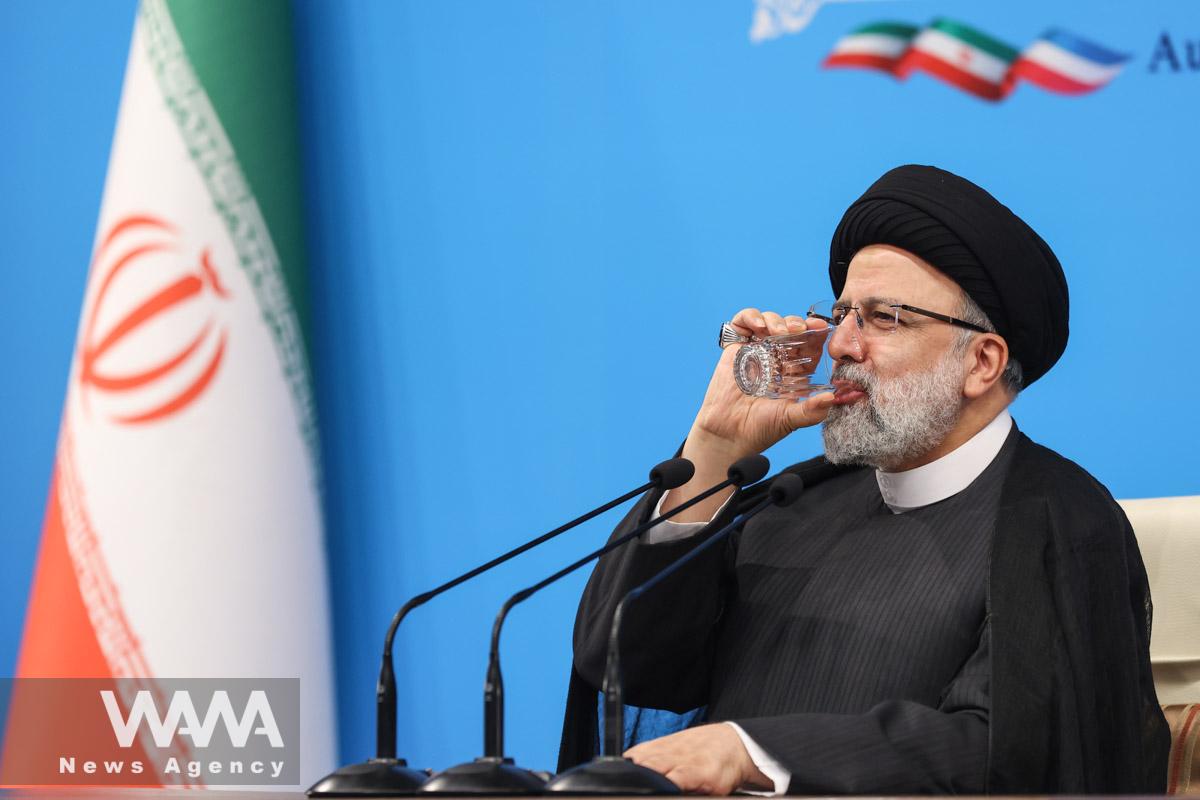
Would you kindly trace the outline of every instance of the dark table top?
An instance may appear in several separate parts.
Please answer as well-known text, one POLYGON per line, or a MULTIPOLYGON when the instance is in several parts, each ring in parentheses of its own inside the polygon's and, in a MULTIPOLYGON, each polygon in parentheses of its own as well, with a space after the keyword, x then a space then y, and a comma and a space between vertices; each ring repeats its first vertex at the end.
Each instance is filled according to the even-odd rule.
MULTIPOLYGON (((203 789, 169 788, 76 787, 46 787, 38 788, 0 789, 0 800, 65 800, 69 798, 80 798, 86 800, 194 800, 203 789)), ((261 791, 227 790, 216 788, 208 791, 220 793, 216 800, 300 800, 306 796, 298 791, 261 791)), ((1136 800, 1137 796, 1129 795, 1113 796, 1113 800, 1136 800)), ((1018 796, 1007 800, 1036 800, 1036 796, 1018 796)), ((1086 800, 1101 800, 1105 796, 1089 795, 1086 800)), ((612 800, 644 800, 645 798, 612 798, 612 800)), ((1000 796, 990 796, 986 800, 1005 800, 1000 796)), ((985 800, 982 795, 976 800, 985 800)))

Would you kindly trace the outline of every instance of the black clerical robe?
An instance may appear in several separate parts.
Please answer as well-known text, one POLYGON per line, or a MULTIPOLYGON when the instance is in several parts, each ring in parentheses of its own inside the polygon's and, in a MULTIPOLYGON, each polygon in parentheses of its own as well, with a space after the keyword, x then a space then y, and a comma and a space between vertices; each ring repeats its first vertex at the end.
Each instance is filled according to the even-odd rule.
MULTIPOLYGON (((984 561, 972 587, 971 564, 979 565, 979 543, 964 529, 962 568, 945 579, 962 585, 927 608, 932 617, 946 617, 946 603, 962 605, 943 642, 935 643, 937 624, 917 631, 930 639, 917 649, 887 648, 887 636, 880 636, 879 664, 863 666, 863 632, 847 630, 846 652, 839 655, 837 635, 825 630, 824 653, 790 654, 776 647, 768 664, 739 660, 740 648, 755 649, 755 597, 736 584, 739 565, 769 572, 763 550, 771 539, 745 535, 718 549, 681 584, 666 584, 630 611, 622 641, 629 702, 677 711, 708 703, 713 719, 736 719, 757 742, 792 771, 792 792, 1162 792, 1169 739, 1151 681, 1148 651, 1150 605, 1144 570, 1130 527, 1108 492, 1080 468, 1014 431, 990 471, 1000 470, 992 496, 972 483, 973 504, 994 502, 993 515, 976 523, 988 528, 984 561), (814 667, 823 659, 861 673, 868 689, 814 667), (911 672, 889 699, 886 675, 897 669, 911 672), (957 641, 975 609, 980 620, 972 642, 957 641), (788 680, 790 662, 804 665, 810 671, 788 680), (929 687, 920 686, 920 671, 927 671, 929 687), (739 552, 751 541, 756 553, 739 552), (930 658, 928 647, 944 651, 930 658)), ((661 567, 664 555, 703 540, 703 535, 681 545, 634 548, 611 555, 597 567, 580 608, 576 626, 576 656, 559 769, 589 758, 596 750, 596 690, 603 668, 603 642, 613 607, 623 593, 661 567)), ((815 496, 829 498, 816 512, 836 520, 864 514, 853 488, 873 479, 869 471, 840 469, 816 459, 788 469, 801 475, 815 496)), ((756 500, 748 491, 731 503, 709 529, 715 530, 756 500)), ((658 498, 651 495, 634 509, 615 535, 647 517, 658 498)), ((774 556, 784 565, 796 554, 785 549, 774 556)))

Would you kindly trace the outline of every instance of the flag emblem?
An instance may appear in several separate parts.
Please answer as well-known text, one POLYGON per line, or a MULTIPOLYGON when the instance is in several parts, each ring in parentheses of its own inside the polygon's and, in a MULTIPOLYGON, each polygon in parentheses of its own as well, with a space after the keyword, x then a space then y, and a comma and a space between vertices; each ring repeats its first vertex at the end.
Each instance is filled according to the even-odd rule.
POLYGON ((154 422, 182 410, 202 394, 218 372, 226 350, 228 333, 215 317, 216 305, 230 297, 218 274, 208 246, 195 255, 185 253, 176 227, 149 214, 131 214, 117 221, 103 237, 93 262, 100 275, 100 288, 84 320, 79 379, 85 390, 112 400, 107 416, 122 425, 154 422))
POLYGON ((973 95, 991 101, 1001 101, 1011 94, 1020 79, 1055 93, 1077 95, 1088 93, 1104 87, 1119 74, 1129 57, 1060 29, 1049 30, 1022 51, 978 30, 953 20, 939 19, 924 28, 896 22, 879 22, 860 27, 838 41, 823 63, 825 68, 862 68, 880 70, 903 80, 918 69, 973 95))

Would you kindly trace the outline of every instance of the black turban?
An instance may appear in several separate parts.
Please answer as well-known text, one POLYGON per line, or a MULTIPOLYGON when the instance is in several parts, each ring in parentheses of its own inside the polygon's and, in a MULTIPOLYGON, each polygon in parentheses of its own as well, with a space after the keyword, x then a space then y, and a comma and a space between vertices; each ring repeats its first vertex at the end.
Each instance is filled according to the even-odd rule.
POLYGON ((835 296, 840 296, 846 280, 849 263, 856 252, 871 244, 889 244, 917 255, 956 282, 985 313, 1009 346, 1010 356, 1021 363, 1026 387, 1047 372, 1064 352, 1068 336, 1068 289, 1062 268, 1048 245, 1022 220, 978 185, 946 171, 931 166, 906 165, 888 171, 847 209, 831 241, 829 273, 835 296))

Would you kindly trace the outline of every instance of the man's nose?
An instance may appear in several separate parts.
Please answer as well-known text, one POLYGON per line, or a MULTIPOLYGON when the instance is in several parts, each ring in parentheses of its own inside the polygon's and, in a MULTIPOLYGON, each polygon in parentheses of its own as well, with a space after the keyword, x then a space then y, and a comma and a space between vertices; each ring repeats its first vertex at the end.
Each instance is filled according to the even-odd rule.
POLYGON ((848 314, 841 324, 836 326, 828 345, 829 353, 835 362, 847 358, 856 362, 860 362, 864 359, 861 333, 853 314, 848 314))

